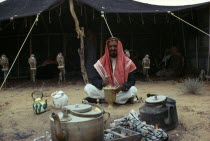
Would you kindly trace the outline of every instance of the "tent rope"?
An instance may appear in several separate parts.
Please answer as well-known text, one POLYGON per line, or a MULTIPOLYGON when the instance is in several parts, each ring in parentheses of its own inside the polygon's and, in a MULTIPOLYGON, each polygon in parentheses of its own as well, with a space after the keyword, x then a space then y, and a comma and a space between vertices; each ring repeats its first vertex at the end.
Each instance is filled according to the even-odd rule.
POLYGON ((209 34, 206 32, 191 24, 177 16, 173 13, 170 11, 168 11, 168 13, 180 20, 189 25, 201 32, 205 34, 210 37, 210 34, 209 34))
POLYGON ((109 26, 106 19, 103 11, 101 11, 101 17, 103 17, 109 31, 112 37, 113 37, 113 35, 109 26))
MULTIPOLYGON (((177 16, 173 13, 170 11, 168 11, 168 13, 180 20, 189 25, 201 32, 207 35, 207 37, 208 35, 210 39, 210 34, 209 34, 206 32, 191 24, 177 16)), ((210 56, 209 58, 210 52, 210 45, 209 47, 208 60, 207 69, 207 73, 208 75, 209 67, 209 60, 210 56)), ((207 78, 207 80, 208 80, 208 79, 207 78)))
POLYGON ((21 51, 23 47, 31 32, 35 24, 38 20, 40 13, 38 13, 35 20, 28 33, 25 39, 18 52, 9 70, 5 78, 4 79, 4 80, 0 88, 0 90, 1 90, 8 77, 9 73, 10 75, 11 70, 13 67, 21 51))

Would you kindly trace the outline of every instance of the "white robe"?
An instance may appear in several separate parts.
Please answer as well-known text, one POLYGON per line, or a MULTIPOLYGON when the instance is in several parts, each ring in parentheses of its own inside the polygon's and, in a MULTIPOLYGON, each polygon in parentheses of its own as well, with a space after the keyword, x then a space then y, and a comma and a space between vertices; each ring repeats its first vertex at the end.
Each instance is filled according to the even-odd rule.
MULTIPOLYGON (((132 97, 135 97, 137 94, 137 88, 134 86, 133 86, 127 91, 121 91, 117 94, 115 102, 119 104, 125 104, 128 99, 132 97)), ((95 99, 103 99, 104 97, 104 91, 103 89, 101 90, 97 88, 93 85, 91 84, 87 84, 84 89, 88 96, 95 99)))

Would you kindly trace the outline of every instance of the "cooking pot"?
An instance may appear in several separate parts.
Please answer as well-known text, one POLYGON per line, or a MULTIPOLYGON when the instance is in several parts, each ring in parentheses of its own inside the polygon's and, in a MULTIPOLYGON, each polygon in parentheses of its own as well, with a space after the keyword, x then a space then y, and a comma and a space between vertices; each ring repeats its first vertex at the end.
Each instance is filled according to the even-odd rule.
POLYGON ((156 95, 157 94, 147 94, 148 98, 146 100, 145 104, 139 108, 140 114, 140 118, 148 124, 149 124, 160 127, 161 128, 166 131, 169 130, 174 129, 178 124, 178 117, 176 107, 176 101, 173 99, 169 97, 156 95))
MULTIPOLYGON (((103 117, 106 112, 104 112, 103 108, 99 105, 93 104, 87 103, 89 104, 78 104, 65 106, 62 108, 62 112, 58 113, 59 114, 52 113, 50 116, 51 131, 52 137, 52 141, 102 141, 104 137, 104 124, 103 117)), ((107 113, 109 118, 110 117, 110 113, 107 113)))

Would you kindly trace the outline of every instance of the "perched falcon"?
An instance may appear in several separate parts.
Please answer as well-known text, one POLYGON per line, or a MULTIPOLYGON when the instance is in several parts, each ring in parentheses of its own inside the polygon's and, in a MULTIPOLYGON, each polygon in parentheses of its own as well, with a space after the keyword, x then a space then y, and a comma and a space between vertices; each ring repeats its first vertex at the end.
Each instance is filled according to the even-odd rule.
POLYGON ((0 59, 0 64, 2 65, 3 69, 8 69, 9 63, 8 59, 5 54, 3 54, 0 59))
POLYGON ((28 58, 28 62, 30 66, 30 68, 36 68, 36 63, 37 65, 36 59, 34 55, 35 54, 31 54, 29 60, 28 58))
POLYGON ((148 53, 147 56, 146 54, 142 61, 143 68, 150 68, 150 61, 148 53))
POLYGON ((56 59, 59 66, 64 66, 64 56, 63 58, 62 53, 60 53, 58 54, 56 59))
POLYGON ((125 49, 124 52, 126 57, 127 56, 129 58, 130 58, 130 54, 129 50, 125 49))

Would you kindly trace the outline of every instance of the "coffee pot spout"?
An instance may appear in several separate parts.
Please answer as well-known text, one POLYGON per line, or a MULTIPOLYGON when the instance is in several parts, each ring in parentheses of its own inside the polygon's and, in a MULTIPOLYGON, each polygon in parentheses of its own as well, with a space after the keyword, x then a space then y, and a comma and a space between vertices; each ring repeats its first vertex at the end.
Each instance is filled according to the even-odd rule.
POLYGON ((52 113, 51 116, 54 120, 55 128, 55 134, 58 140, 61 141, 66 141, 67 136, 66 133, 66 132, 61 130, 61 125, 60 120, 58 115, 54 113, 52 113))

